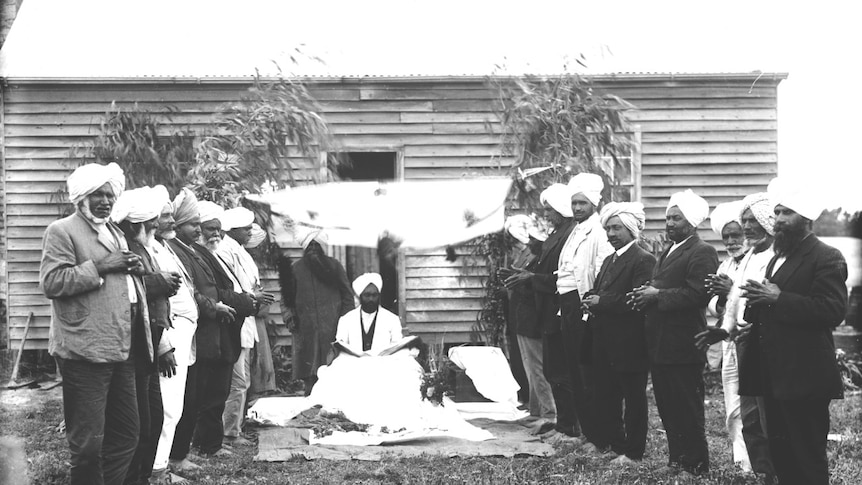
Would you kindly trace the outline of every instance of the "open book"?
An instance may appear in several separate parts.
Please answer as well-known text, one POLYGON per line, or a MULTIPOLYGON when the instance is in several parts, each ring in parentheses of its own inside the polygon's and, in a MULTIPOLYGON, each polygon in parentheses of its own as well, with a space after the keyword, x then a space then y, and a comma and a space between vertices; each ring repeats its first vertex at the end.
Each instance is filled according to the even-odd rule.
POLYGON ((398 351, 408 347, 415 342, 419 342, 419 337, 415 335, 404 337, 376 354, 372 354, 368 352, 362 352, 361 349, 357 349, 340 340, 337 340, 332 343, 332 347, 339 353, 341 352, 358 357, 375 355, 382 356, 386 356, 391 355, 398 351))

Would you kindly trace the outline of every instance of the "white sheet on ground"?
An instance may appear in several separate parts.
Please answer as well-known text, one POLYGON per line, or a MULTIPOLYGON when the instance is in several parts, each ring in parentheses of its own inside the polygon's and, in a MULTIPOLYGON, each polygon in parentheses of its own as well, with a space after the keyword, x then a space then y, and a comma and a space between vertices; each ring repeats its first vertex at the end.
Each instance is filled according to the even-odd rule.
POLYGON ((448 355, 450 361, 465 370, 466 375, 471 378, 477 391, 488 399, 501 403, 508 403, 514 408, 518 407, 517 394, 520 387, 513 377, 507 360, 501 349, 494 347, 463 346, 450 348, 448 355))
POLYGON ((249 418, 283 426, 305 409, 318 405, 331 412, 340 411, 352 422, 371 425, 368 432, 335 432, 322 438, 311 436, 309 442, 313 444, 342 445, 374 445, 412 440, 432 436, 449 436, 474 441, 493 439, 492 434, 465 421, 454 406, 436 406, 422 399, 420 392, 422 369, 409 352, 400 352, 390 356, 358 357, 342 354, 330 365, 318 369, 318 380, 308 398, 261 398, 248 411, 249 418), (397 432, 381 432, 384 427, 397 432))

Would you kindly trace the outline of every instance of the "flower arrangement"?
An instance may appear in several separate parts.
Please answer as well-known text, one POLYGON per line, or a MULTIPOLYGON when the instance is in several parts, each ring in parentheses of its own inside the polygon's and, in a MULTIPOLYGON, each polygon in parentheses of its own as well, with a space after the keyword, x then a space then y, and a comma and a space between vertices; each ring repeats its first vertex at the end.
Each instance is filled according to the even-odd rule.
POLYGON ((443 397, 453 391, 450 379, 450 374, 455 365, 442 353, 442 345, 436 352, 432 351, 428 351, 426 371, 428 372, 423 373, 420 389, 422 399, 430 401, 433 405, 443 405, 443 397))

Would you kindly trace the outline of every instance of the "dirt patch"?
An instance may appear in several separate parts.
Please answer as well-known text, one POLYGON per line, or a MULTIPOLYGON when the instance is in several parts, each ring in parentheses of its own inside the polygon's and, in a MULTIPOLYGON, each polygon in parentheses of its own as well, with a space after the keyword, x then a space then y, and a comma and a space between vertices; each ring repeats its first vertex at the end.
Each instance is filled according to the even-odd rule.
POLYGON ((62 401, 62 390, 61 385, 49 390, 24 388, 11 390, 5 389, 0 392, 0 409, 4 412, 34 412, 42 409, 47 402, 54 401, 62 401))

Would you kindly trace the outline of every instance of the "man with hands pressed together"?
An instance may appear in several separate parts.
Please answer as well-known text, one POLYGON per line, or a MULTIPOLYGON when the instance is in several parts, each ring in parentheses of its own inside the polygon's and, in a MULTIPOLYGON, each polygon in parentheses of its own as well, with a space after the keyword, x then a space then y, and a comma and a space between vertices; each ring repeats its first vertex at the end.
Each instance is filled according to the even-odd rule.
POLYGON ((740 394, 763 397, 772 463, 780 483, 828 484, 829 474, 826 447, 830 421, 829 402, 843 397, 843 386, 836 359, 832 331, 845 317, 847 305, 847 264, 838 250, 821 242, 812 232, 812 225, 823 210, 821 203, 811 193, 775 178, 769 185, 768 194, 774 207, 775 223, 774 255, 767 265, 763 279, 747 279, 740 289, 747 302, 744 319, 752 325, 745 336, 748 347, 740 358, 740 394))
POLYGON ((563 246, 574 227, 570 190, 564 184, 552 184, 541 193, 540 200, 544 207, 545 218, 553 228, 545 241, 532 271, 517 269, 505 281, 506 287, 510 289, 529 283, 535 295, 539 322, 543 330, 543 370, 552 392, 557 414, 555 426, 534 430, 538 432, 547 432, 542 436, 547 440, 552 441, 577 439, 582 435, 573 401, 571 381, 567 368, 565 352, 561 337, 559 296, 557 292, 556 280, 560 254, 563 246))
POLYGON ((161 346, 163 331, 171 326, 168 296, 175 294, 180 285, 180 275, 175 272, 162 271, 151 250, 156 245, 155 236, 158 225, 158 218, 162 208, 169 199, 165 186, 154 187, 144 187, 123 192, 113 207, 111 218, 122 229, 130 250, 139 256, 142 267, 140 273, 143 279, 149 316, 148 324, 151 330, 152 345, 156 352, 157 360, 137 358, 135 364, 137 400, 140 423, 140 432, 138 446, 126 476, 125 484, 134 485, 148 482, 152 472, 159 437, 163 422, 163 411, 158 366, 172 350, 168 345, 161 346))
POLYGON ((135 386, 135 358, 152 361, 153 351, 144 288, 138 272, 142 268, 140 257, 130 251, 121 230, 109 220, 114 204, 125 188, 124 172, 116 163, 104 165, 92 163, 77 168, 67 179, 69 197, 76 210, 74 214, 49 224, 45 232, 39 282, 45 294, 51 300, 52 316, 49 334, 49 351, 56 359, 63 378, 63 399, 66 435, 70 450, 71 485, 121 484, 137 447, 139 425, 135 386))
POLYGON ((630 465, 642 459, 645 449, 648 426, 648 408, 646 390, 648 371, 648 362, 643 313, 634 310, 626 304, 626 293, 650 280, 656 258, 638 246, 637 241, 645 223, 643 204, 636 202, 624 203, 612 202, 604 207, 600 215, 609 242, 615 250, 602 264, 593 289, 583 297, 584 311, 589 313, 592 330, 592 364, 594 368, 596 434, 594 444, 601 449, 608 448, 618 456, 611 461, 616 465, 630 465))
POLYGON ((709 460, 705 432, 703 368, 706 354, 695 346, 695 335, 706 329, 705 310, 709 297, 704 284, 707 275, 715 273, 718 266, 717 254, 714 248, 697 236, 697 226, 706 219, 709 213, 709 204, 689 189, 672 195, 666 211, 666 234, 673 244, 662 253, 654 270, 651 283, 637 288, 628 295, 629 302, 635 309, 645 312, 647 345, 656 404, 665 429, 668 443, 669 463, 660 473, 672 474, 681 471, 698 475, 709 470, 709 460))

